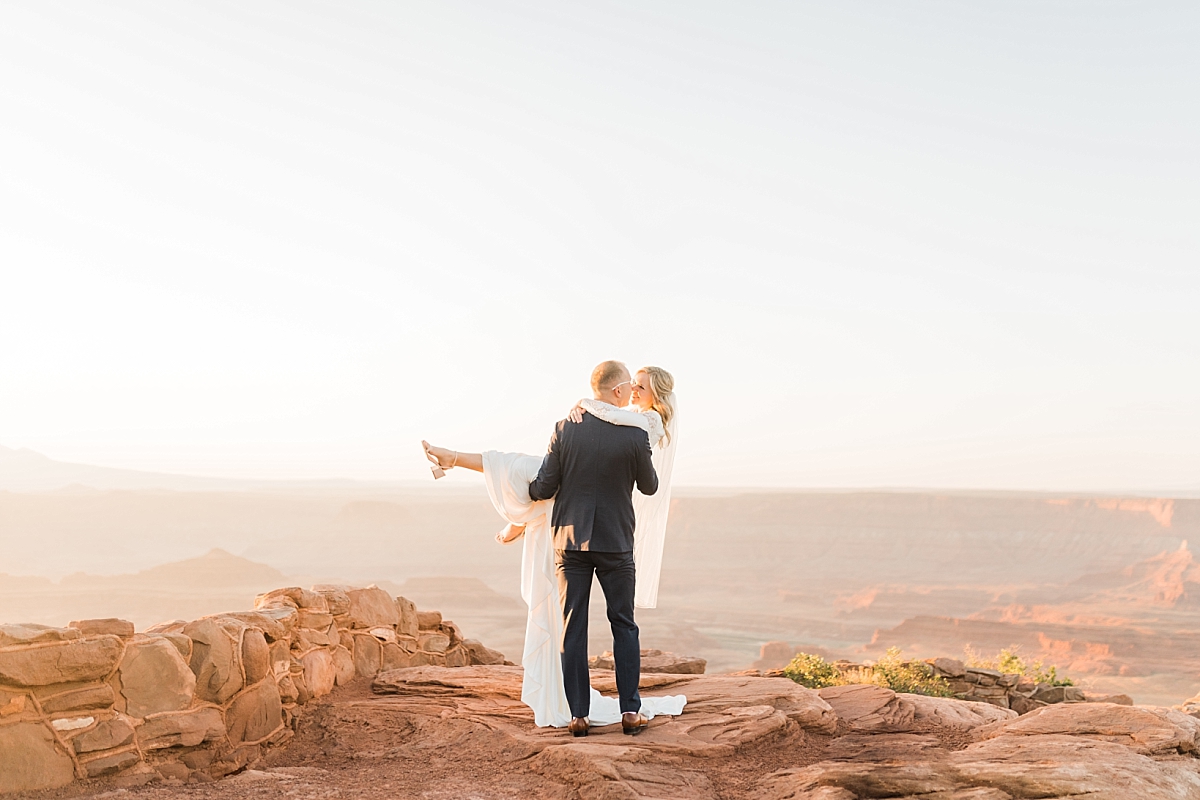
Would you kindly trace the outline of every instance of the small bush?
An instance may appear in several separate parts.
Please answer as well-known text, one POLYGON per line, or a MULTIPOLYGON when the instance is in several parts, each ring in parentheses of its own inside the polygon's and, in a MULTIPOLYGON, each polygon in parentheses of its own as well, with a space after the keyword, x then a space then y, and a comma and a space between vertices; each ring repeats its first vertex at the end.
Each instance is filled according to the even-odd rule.
POLYGON ((819 656, 802 653, 798 653, 795 657, 783 670, 786 676, 796 682, 808 688, 819 689, 844 683, 841 674, 837 668, 819 656))
POLYGON ((994 657, 988 658, 968 646, 964 649, 966 666, 990 669, 994 669, 1007 674, 1018 674, 1034 683, 1048 683, 1055 686, 1071 686, 1075 685, 1072 679, 1066 676, 1059 676, 1055 665, 1045 666, 1042 660, 1028 662, 1019 655, 1017 644, 1003 649, 994 657))
POLYGON ((906 661, 902 659, 900 649, 894 647, 888 649, 885 655, 873 665, 874 673, 882 678, 886 686, 894 691, 938 697, 954 696, 946 680, 934 674, 931 667, 926 663, 918 661, 906 661))
POLYGON ((900 692, 946 697, 953 695, 947 682, 934 674, 929 666, 923 662, 904 661, 898 648, 890 648, 882 658, 874 664, 861 667, 851 667, 843 671, 819 656, 800 653, 784 668, 784 674, 795 682, 812 689, 851 684, 870 684, 882 686, 900 692))

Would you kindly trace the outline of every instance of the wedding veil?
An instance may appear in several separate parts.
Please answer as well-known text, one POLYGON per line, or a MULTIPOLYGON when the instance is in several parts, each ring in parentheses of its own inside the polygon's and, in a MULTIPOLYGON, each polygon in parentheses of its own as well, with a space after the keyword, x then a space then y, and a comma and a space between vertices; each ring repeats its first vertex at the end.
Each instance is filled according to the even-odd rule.
POLYGON ((668 436, 663 438, 661 447, 653 447, 652 459, 659 481, 659 490, 653 495, 648 496, 635 492, 633 498, 636 520, 634 555, 636 567, 635 606, 641 608, 656 608, 666 531, 671 502, 672 472, 678 438, 678 405, 676 396, 673 391, 665 399, 672 409, 671 419, 667 428, 668 436))

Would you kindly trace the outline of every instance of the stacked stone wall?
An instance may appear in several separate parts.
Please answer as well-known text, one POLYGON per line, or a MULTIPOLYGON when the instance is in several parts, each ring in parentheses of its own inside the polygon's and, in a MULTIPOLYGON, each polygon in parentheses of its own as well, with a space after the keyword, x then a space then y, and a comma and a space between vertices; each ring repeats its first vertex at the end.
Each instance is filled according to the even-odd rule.
POLYGON ((78 621, 63 629, 36 625, 0 625, 0 793, 61 787, 77 780, 115 774, 132 783, 159 779, 200 781, 215 779, 255 764, 267 750, 290 740, 303 705, 358 677, 373 678, 379 671, 419 665, 460 666, 506 663, 502 655, 462 636, 458 627, 435 611, 419 611, 412 602, 377 588, 321 585, 309 590, 291 586, 258 596, 254 609, 162 624, 137 634, 130 622, 114 619, 78 621))
POLYGON ((945 679, 957 698, 985 702, 1025 714, 1038 708, 1057 703, 1104 702, 1133 706, 1133 700, 1127 695, 1100 695, 1086 692, 1079 687, 1055 685, 1051 683, 1036 683, 1019 674, 977 667, 969 667, 957 659, 937 658, 928 662, 934 674, 945 679))

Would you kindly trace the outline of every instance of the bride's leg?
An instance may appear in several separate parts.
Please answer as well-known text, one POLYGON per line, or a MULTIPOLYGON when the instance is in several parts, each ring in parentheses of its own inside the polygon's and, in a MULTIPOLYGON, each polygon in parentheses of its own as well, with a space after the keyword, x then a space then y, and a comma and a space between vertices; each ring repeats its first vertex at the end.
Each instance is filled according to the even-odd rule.
POLYGON ((444 469, 448 469, 452 467, 461 467, 483 473, 483 463, 482 454, 459 452, 444 448, 432 446, 426 442, 421 441, 426 453, 444 469))

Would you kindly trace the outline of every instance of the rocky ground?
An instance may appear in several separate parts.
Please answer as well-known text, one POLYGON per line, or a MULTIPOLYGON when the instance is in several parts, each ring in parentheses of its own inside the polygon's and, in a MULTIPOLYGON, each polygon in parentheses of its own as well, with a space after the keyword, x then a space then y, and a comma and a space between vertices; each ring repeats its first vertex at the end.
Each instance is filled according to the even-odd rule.
MULTIPOLYGON (((1172 710, 1089 703, 1049 706, 1022 716, 987 704, 895 694, 876 686, 850 686, 811 692, 783 678, 707 675, 645 675, 645 694, 686 694, 690 700, 682 717, 656 719, 641 737, 625 737, 617 726, 597 729, 587 738, 573 739, 562 730, 538 729, 519 700, 520 668, 496 666, 458 668, 419 667, 382 673, 372 684, 359 680, 306 707, 294 740, 244 772, 216 782, 186 784, 152 775, 78 783, 66 789, 22 797, 54 798, 111 797, 152 800, 163 798, 559 798, 566 800, 682 799, 829 800, 900 798, 927 800, 1006 800, 1010 798, 1083 798, 1107 800, 1200 798, 1200 720, 1172 710)), ((603 691, 613 690, 611 672, 595 671, 592 682, 603 691)))

